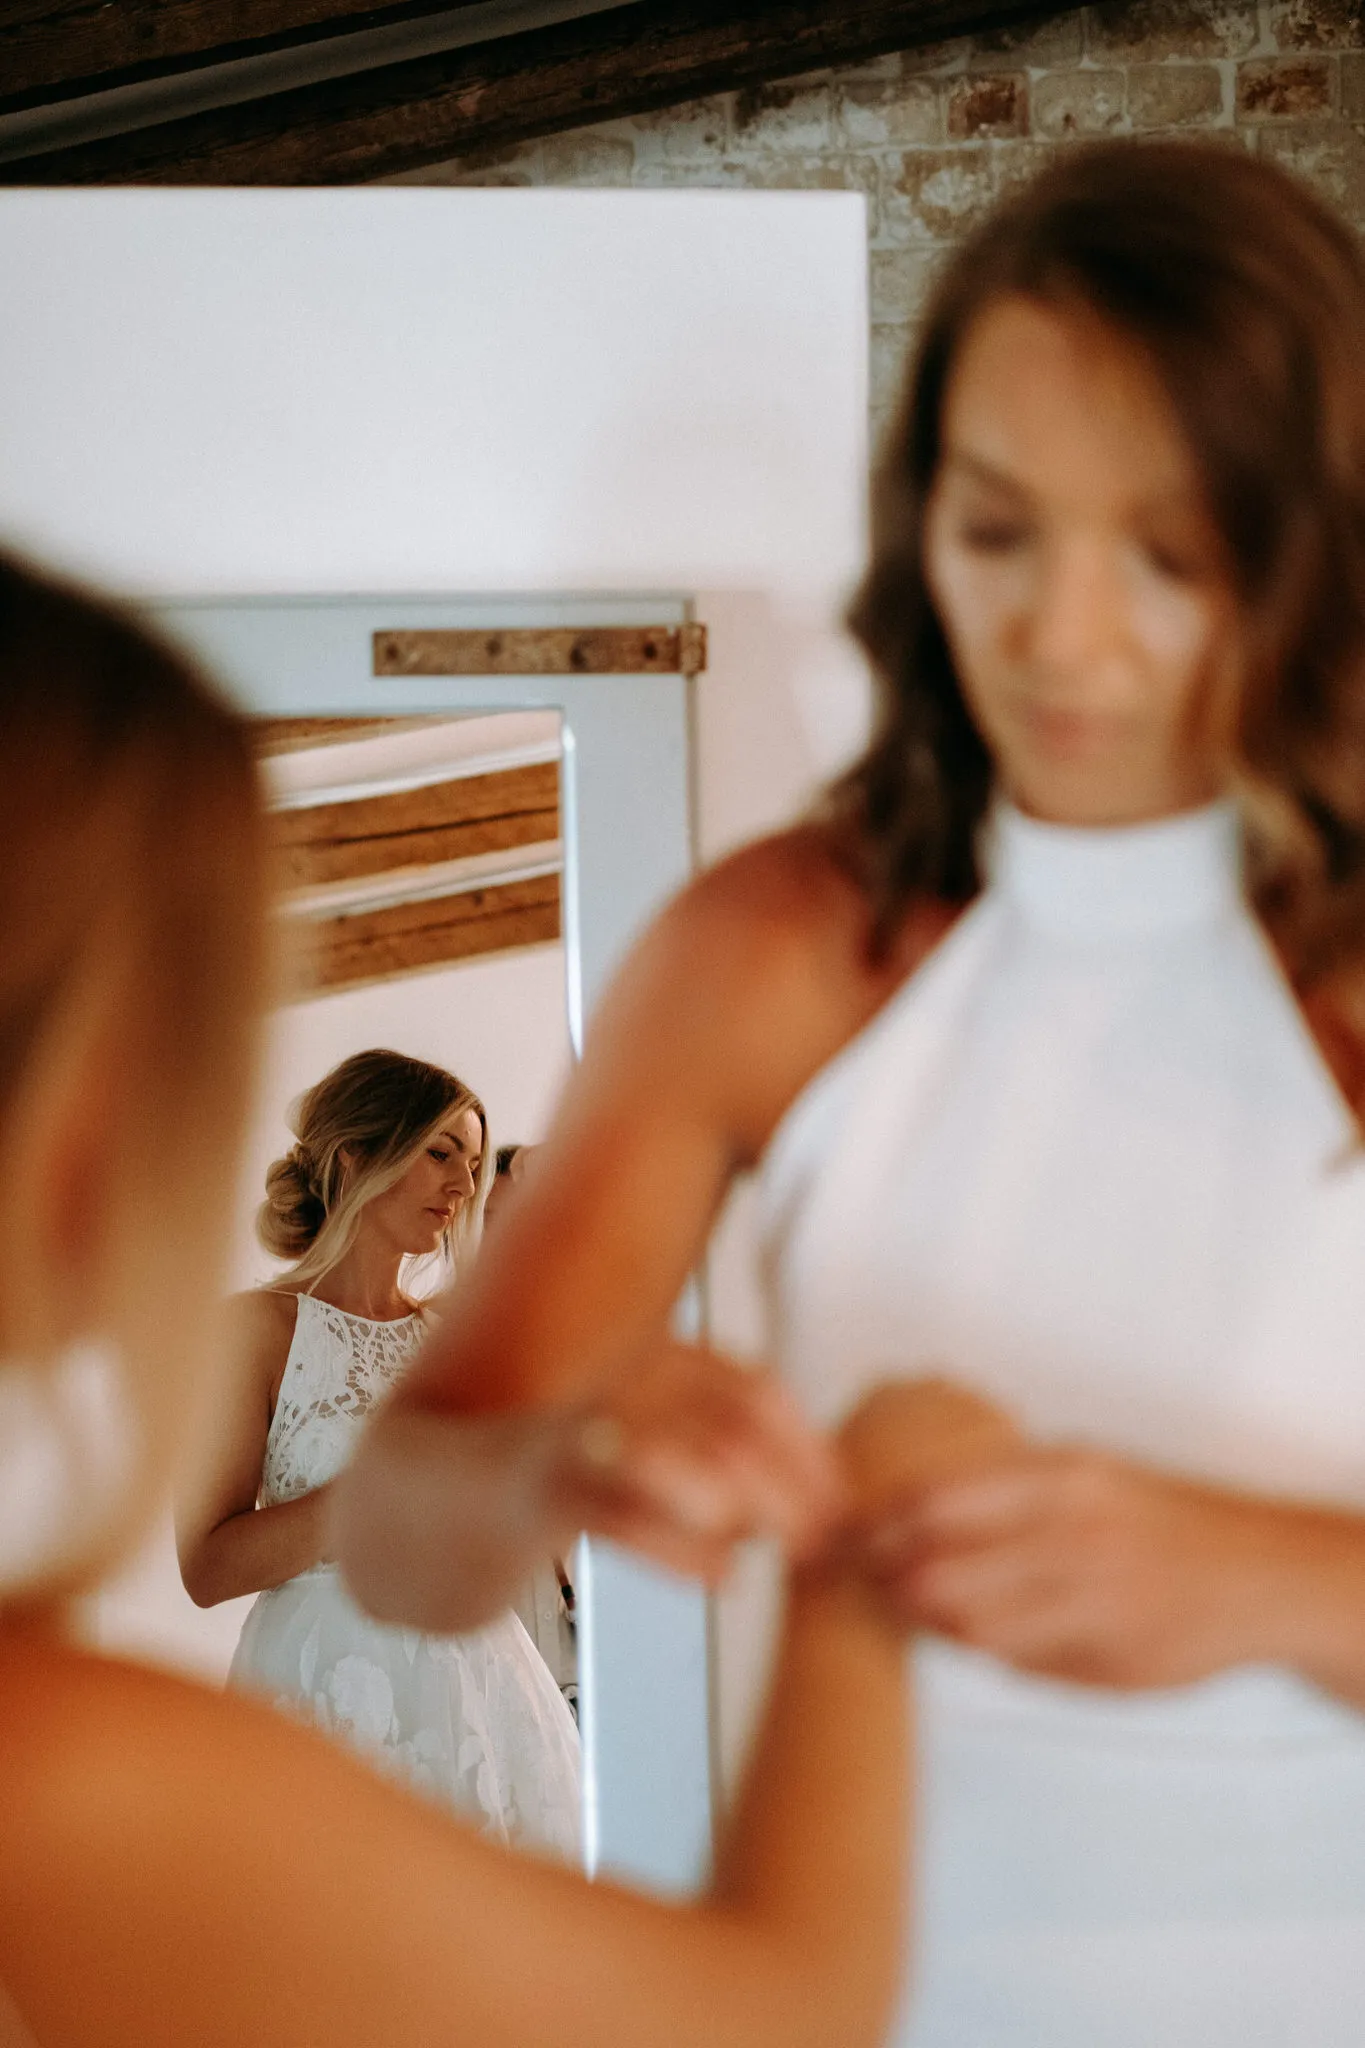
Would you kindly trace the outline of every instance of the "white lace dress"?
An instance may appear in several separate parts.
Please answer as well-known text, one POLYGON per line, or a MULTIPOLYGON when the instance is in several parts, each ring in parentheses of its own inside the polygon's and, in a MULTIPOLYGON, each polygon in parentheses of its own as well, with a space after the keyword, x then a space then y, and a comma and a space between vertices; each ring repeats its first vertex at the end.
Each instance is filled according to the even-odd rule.
MULTIPOLYGON (((245 1622, 228 1679, 354 1745, 375 1762, 456 1808, 496 1839, 577 1858, 580 1838, 580 1747, 573 1716, 521 1622, 511 1612, 473 1634, 449 1637, 376 1624, 349 1599, 334 1565, 320 1565, 259 1596, 245 1622)), ((376 1323, 303 1294, 267 1442, 259 1501, 263 1508, 296 1498, 333 1479, 346 1463, 368 1416, 398 1380, 423 1339, 421 1316, 376 1323)))

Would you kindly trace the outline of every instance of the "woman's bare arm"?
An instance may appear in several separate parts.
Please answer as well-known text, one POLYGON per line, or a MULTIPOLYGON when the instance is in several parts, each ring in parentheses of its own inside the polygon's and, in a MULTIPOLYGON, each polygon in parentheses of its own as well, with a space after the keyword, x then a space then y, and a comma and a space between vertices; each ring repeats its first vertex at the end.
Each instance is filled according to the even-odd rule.
POLYGON ((427 1803, 373 1776, 344 1752, 258 1707, 153 1674, 19 1641, 0 1649, 0 1839, 24 1843, 24 1855, 0 1858, 0 1972, 45 2048, 229 2048, 325 2040, 337 2048, 421 2048, 477 2042, 479 2048, 604 2048, 874 2048, 887 2020, 903 1945, 908 1729, 902 1642, 858 1581, 832 1570, 795 1584, 772 1699, 710 1896, 678 1909, 494 1848, 427 1803))
POLYGON ((763 1527, 795 1547, 817 1535, 832 1496, 814 1440, 770 1381, 659 1338, 735 1172, 753 1162, 799 1087, 877 1008, 942 926, 910 922, 904 942, 879 968, 868 965, 866 904, 815 833, 797 833, 748 849, 701 879, 645 935, 603 1003, 534 1173, 486 1246, 444 1329, 367 1435, 335 1501, 337 1554, 360 1601, 382 1617, 442 1628, 474 1626, 503 1602, 533 1559, 582 1527, 611 1534, 679 1569, 713 1576, 738 1535, 763 1527), (610 1474, 579 1455, 584 1414, 604 1405, 623 1421, 621 1461, 610 1474))
POLYGON ((261 1290, 237 1296, 227 1305, 232 1368, 205 1469, 177 1503, 176 1534, 182 1581, 200 1607, 274 1587, 316 1564, 327 1554, 326 1487, 278 1506, 256 1507, 274 1400, 288 1354, 298 1308, 293 1296, 261 1290))

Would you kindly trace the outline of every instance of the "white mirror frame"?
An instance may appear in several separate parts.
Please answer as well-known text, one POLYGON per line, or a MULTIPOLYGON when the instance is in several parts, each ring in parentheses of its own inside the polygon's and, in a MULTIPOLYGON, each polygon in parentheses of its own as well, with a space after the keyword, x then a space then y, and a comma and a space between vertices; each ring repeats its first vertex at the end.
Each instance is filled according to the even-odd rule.
MULTIPOLYGON (((609 675, 375 678, 371 636, 386 629, 680 625, 693 616, 685 596, 249 598, 153 602, 143 609, 215 674, 245 711, 264 716, 362 716, 554 708, 562 719, 563 922, 570 1034, 579 1049, 584 1017, 624 950, 654 910, 683 883, 694 863, 692 683, 682 675, 609 675)), ((647 1568, 604 1543, 583 1543, 578 1564, 580 1685, 584 1754, 586 1860, 590 1871, 611 1871, 670 1893, 692 1889, 709 1861, 713 1805, 713 1757, 708 1604, 703 1593, 647 1568)))

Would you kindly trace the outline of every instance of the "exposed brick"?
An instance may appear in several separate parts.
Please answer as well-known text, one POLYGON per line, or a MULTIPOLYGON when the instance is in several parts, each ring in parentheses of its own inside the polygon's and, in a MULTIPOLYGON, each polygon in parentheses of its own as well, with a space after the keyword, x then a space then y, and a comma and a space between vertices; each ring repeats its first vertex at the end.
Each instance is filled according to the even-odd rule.
POLYGON ((515 189, 528 187, 544 181, 537 175, 538 167, 529 156, 526 168, 519 170, 482 170, 454 176, 444 182, 463 187, 515 189))
POLYGON ((880 463, 882 452, 896 417, 895 407, 890 405, 878 406, 873 405, 869 407, 868 426, 868 444, 871 460, 874 467, 880 463))
POLYGON ((905 74, 901 53, 893 52, 882 56, 837 67, 830 75, 832 81, 839 84, 855 82, 897 84, 905 74))
POLYGON ((547 137, 540 146, 544 181, 553 184, 608 186, 629 184, 635 165, 635 151, 632 142, 621 137, 607 136, 588 130, 547 137))
POLYGON ((752 149, 810 152, 829 147, 833 113, 832 89, 822 84, 806 91, 801 85, 767 86, 739 92, 734 103, 733 116, 736 148, 746 152, 752 149))
POLYGON ((905 79, 892 86, 852 84, 841 89, 838 96, 839 118, 844 136, 851 145, 859 148, 929 144, 940 141, 944 132, 939 88, 932 79, 905 79))
POLYGON ((1210 124, 1221 116, 1223 105, 1222 74, 1212 65, 1152 65, 1133 66, 1128 75, 1128 108, 1134 130, 1145 131, 1210 124))
POLYGON ((869 359, 869 394, 871 409, 884 415, 894 409, 901 390, 913 341, 913 328, 901 325, 891 326, 873 325, 870 334, 869 359))
POLYGON ((1347 119, 1365 122, 1365 56, 1347 55, 1342 57, 1340 67, 1341 112, 1347 119))
POLYGON ((870 259, 870 307, 872 323, 878 326, 911 324, 917 321, 933 285, 944 254, 941 248, 913 244, 894 248, 873 250, 870 259))
POLYGON ((653 159, 683 160, 720 157, 726 153, 730 139, 731 96, 718 96, 638 117, 630 124, 635 131, 637 158, 641 163, 653 159))
POLYGON ((862 192, 867 200, 869 235, 874 237, 881 229, 881 195, 876 158, 852 153, 767 153, 755 158, 731 158, 719 167, 714 183, 770 190, 844 190, 862 192))
POLYGON ((888 163, 883 202, 888 230, 912 240, 947 240, 957 238, 977 225, 990 209, 996 194, 995 164, 989 147, 970 146, 957 149, 906 152, 895 166, 888 163))
POLYGON ((533 142, 511 147, 471 153, 439 165, 393 174, 375 182, 388 185, 456 186, 487 187, 531 184, 536 182, 539 170, 539 143, 533 142))
POLYGON ((1003 200, 1031 182, 1055 161, 1060 151, 1067 147, 1064 142, 1034 140, 1001 144, 995 152, 998 197, 1003 200))
POLYGON ((1331 112, 1331 72, 1327 60, 1310 58, 1293 60, 1273 59, 1252 60, 1238 67, 1236 98, 1237 119, 1251 122, 1289 118, 1331 112))
POLYGON ((947 88, 946 131, 949 140, 958 141, 992 137, 1013 137, 1027 134, 1029 98, 1027 77, 1017 74, 984 74, 966 77, 947 88))
POLYGON ((1282 51, 1365 48, 1365 13, 1360 0, 1271 0, 1267 12, 1269 34, 1274 47, 1282 51))
POLYGON ((942 75, 954 74, 966 68, 972 52, 973 38, 963 36, 931 44, 924 44, 900 53, 901 75, 908 77, 928 73, 942 75))
POLYGON ((1258 10, 1252 0, 1103 0, 1089 10, 1087 43, 1091 56, 1153 62, 1172 57, 1185 59, 1235 57, 1246 55, 1259 41, 1258 10))
POLYGON ((1049 73, 1034 83, 1032 95, 1032 125, 1035 133, 1050 137, 1091 136, 1113 133, 1124 126, 1125 73, 1110 68, 1049 73))
POLYGON ((635 174, 631 181, 633 189, 683 188, 688 189, 752 189, 767 182, 756 176, 752 165, 729 159, 676 159, 654 156, 638 160, 635 174))
POLYGON ((1036 25, 1025 24, 979 33, 971 39, 970 64, 995 67, 1003 56, 1028 69, 1042 69, 1078 63, 1083 55, 1083 9, 1073 7, 1052 20, 1036 25))
POLYGON ((1357 224, 1365 223, 1365 133, 1348 122, 1318 119, 1299 123, 1267 126, 1258 133, 1258 153, 1283 165, 1305 179, 1357 224))

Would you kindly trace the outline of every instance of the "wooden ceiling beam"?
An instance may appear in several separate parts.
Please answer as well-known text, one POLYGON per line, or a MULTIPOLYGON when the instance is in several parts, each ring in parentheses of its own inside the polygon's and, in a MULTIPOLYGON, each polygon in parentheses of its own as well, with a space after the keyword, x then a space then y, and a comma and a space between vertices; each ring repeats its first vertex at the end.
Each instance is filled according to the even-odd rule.
POLYGON ((227 0, 73 0, 0 0, 0 112, 116 88, 151 78, 302 46, 339 35, 399 24, 450 11, 471 0, 399 0, 399 4, 377 5, 375 0, 227 0))
POLYGON ((384 738, 422 726, 450 722, 447 715, 437 714, 431 717, 322 717, 260 718, 253 721, 253 741, 258 755, 274 756, 367 739, 384 738))
POLYGON ((298 1000, 370 982, 387 980, 477 956, 552 942, 561 936, 559 876, 549 875, 339 918, 290 920, 289 933, 291 1000, 298 1000))
POLYGON ((270 813, 277 885, 286 890, 306 889, 555 840, 559 836, 558 763, 554 761, 448 781, 374 797, 280 809, 270 813))
POLYGON ((1019 24, 1068 11, 1055 0, 776 0, 732 9, 714 0, 637 0, 589 17, 215 110, 128 134, 0 164, 0 184, 80 184, 117 182, 227 185, 355 183, 512 145, 541 135, 979 30, 1019 24))

